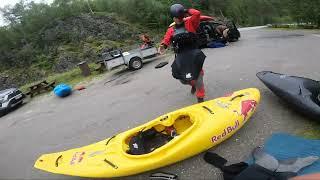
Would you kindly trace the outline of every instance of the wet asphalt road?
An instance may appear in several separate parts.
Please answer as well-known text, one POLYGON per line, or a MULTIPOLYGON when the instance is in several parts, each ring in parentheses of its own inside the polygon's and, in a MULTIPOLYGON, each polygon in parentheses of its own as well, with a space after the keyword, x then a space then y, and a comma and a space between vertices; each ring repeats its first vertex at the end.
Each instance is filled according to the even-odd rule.
MULTIPOLYGON (((0 119, 0 179, 81 179, 81 178, 50 174, 33 168, 34 161, 42 154, 74 148, 93 143, 151 120, 163 114, 196 103, 196 98, 189 94, 190 88, 181 84, 172 78, 169 65, 157 70, 153 67, 161 61, 156 61, 145 65, 143 69, 135 72, 125 71, 108 74, 102 79, 92 82, 86 90, 76 93, 65 99, 56 98, 52 94, 37 98, 29 103, 0 119)), ((310 121, 292 111, 266 88, 255 76, 258 71, 268 70, 316 79, 320 79, 319 63, 320 51, 320 36, 311 31, 285 31, 266 29, 243 31, 241 41, 231 44, 225 48, 203 50, 207 56, 204 68, 205 72, 205 85, 207 93, 207 99, 212 99, 233 91, 250 87, 260 88, 262 99, 256 113, 246 125, 231 138, 217 147, 210 150, 219 154, 228 159, 232 163, 245 160, 253 148, 262 144, 272 133, 279 132, 298 133, 308 127, 310 121)), ((212 166, 205 163, 201 154, 182 162, 157 170, 177 174, 180 179, 217 179, 221 178, 220 172, 212 166)), ((147 179, 151 172, 147 173, 122 179, 147 179)))

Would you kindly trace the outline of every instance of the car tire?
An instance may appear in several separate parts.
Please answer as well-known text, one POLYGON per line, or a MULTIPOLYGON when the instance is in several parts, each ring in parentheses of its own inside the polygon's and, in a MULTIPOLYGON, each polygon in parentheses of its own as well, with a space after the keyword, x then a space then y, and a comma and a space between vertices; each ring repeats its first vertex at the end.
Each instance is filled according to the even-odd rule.
POLYGON ((1 111, 0 112, 0 117, 4 116, 6 113, 6 112, 7 111, 3 110, 1 111))
POLYGON ((23 100, 17 104, 17 107, 19 107, 23 105, 23 100))
POLYGON ((142 59, 138 57, 135 57, 131 59, 129 63, 129 69, 134 70, 138 70, 142 68, 143 66, 142 59))
POLYGON ((5 111, 6 114, 12 111, 12 109, 13 109, 15 108, 11 106, 13 105, 9 102, 9 103, 5 111))

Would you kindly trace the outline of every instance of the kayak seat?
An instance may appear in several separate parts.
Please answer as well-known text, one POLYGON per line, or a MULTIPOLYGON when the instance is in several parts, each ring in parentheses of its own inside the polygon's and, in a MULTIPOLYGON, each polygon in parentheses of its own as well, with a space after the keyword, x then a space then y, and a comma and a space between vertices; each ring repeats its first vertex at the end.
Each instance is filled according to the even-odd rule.
POLYGON ((312 94, 310 97, 313 102, 319 106, 320 106, 320 94, 312 94))
POLYGON ((138 133, 128 138, 129 140, 125 142, 128 143, 129 148, 126 152, 129 154, 134 155, 141 155, 150 153, 159 148, 163 146, 169 142, 175 137, 182 134, 187 130, 193 125, 193 122, 191 122, 190 117, 185 115, 179 115, 178 118, 168 125, 158 124, 151 128, 147 130, 138 132, 138 133))
POLYGON ((309 91, 311 95, 310 96, 311 100, 319 106, 320 106, 320 83, 316 81, 305 81, 303 84, 303 85, 305 89, 305 90, 309 91))
POLYGON ((145 147, 146 153, 149 153, 162 146, 166 144, 174 138, 169 135, 161 133, 156 133, 156 135, 149 137, 148 138, 145 142, 145 147))
POLYGON ((126 152, 133 155, 140 155, 147 154, 164 145, 169 142, 172 138, 172 137, 166 134, 159 132, 154 128, 152 128, 145 131, 141 131, 136 135, 131 138, 129 142, 129 150, 126 152))

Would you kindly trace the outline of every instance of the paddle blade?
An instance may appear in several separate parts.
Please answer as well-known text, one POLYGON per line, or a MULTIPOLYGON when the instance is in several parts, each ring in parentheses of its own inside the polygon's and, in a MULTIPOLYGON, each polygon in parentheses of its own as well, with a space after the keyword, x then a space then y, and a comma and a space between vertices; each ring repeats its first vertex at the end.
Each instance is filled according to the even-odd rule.
POLYGON ((156 66, 154 67, 157 69, 161 68, 167 65, 169 63, 167 62, 162 62, 160 63, 156 66))

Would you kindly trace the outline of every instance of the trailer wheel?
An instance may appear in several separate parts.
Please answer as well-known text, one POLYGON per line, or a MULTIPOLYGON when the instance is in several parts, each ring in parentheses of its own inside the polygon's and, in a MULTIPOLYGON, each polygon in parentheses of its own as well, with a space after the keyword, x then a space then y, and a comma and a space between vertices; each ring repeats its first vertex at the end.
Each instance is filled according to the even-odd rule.
POLYGON ((129 63, 129 68, 132 70, 137 70, 142 68, 143 66, 142 59, 138 57, 135 57, 131 59, 129 63))

